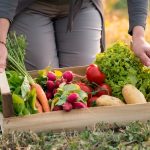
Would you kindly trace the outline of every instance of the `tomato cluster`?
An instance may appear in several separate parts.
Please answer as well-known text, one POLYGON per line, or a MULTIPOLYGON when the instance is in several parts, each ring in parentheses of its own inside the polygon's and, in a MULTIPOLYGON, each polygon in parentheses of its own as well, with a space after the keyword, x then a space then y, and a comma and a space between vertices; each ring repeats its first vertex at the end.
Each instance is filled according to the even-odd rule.
POLYGON ((96 104, 96 99, 101 96, 104 95, 111 95, 112 91, 110 86, 109 85, 105 83, 106 75, 100 70, 96 64, 92 64, 88 66, 86 70, 86 77, 87 81, 86 83, 80 82, 77 83, 83 91, 87 92, 88 93, 88 97, 87 106, 90 107, 95 106, 96 104))

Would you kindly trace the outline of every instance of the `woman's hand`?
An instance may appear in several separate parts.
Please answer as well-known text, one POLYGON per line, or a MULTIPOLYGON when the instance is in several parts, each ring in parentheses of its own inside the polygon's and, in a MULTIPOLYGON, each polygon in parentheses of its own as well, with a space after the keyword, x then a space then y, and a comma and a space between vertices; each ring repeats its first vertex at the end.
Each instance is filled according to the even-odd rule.
POLYGON ((0 44, 0 73, 4 71, 6 67, 7 51, 7 49, 5 45, 1 43, 0 44))
POLYGON ((137 39, 133 41, 133 46, 132 44, 133 48, 132 46, 134 52, 136 56, 140 58, 141 62, 146 66, 150 66, 150 44, 147 42, 146 42, 144 38, 142 39, 137 39))
POLYGON ((141 62, 146 66, 150 66, 150 44, 145 40, 144 35, 144 31, 143 27, 139 26, 135 27, 134 27, 133 31, 133 35, 132 40, 133 38, 133 43, 132 48, 136 56, 140 58, 141 62))
POLYGON ((0 73, 4 71, 6 67, 7 52, 7 48, 6 48, 5 44, 3 44, 6 43, 7 34, 9 27, 10 24, 8 19, 2 18, 0 18, 0 41, 3 42, 5 42, 3 43, 0 43, 0 73))

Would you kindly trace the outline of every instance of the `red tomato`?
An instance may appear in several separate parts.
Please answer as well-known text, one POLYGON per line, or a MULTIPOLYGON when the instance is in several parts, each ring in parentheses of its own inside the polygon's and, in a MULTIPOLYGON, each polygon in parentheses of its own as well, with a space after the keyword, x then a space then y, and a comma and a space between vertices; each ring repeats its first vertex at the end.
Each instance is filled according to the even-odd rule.
POLYGON ((96 96, 91 97, 89 100, 88 98, 87 105, 88 107, 92 107, 96 106, 96 101, 98 97, 96 96))
POLYGON ((78 82, 79 83, 75 83, 79 85, 81 90, 82 90, 88 94, 88 98, 89 98, 93 95, 91 94, 92 92, 92 88, 85 84, 86 83, 78 82))
POLYGON ((109 85, 105 83, 101 83, 103 84, 99 84, 101 85, 94 90, 99 92, 96 93, 96 96, 100 97, 102 95, 111 95, 112 91, 109 85))
POLYGON ((89 82, 94 82, 98 84, 100 84, 104 82, 105 78, 106 78, 104 73, 100 71, 97 65, 93 64, 92 64, 90 65, 89 65, 86 71, 86 76, 89 82))

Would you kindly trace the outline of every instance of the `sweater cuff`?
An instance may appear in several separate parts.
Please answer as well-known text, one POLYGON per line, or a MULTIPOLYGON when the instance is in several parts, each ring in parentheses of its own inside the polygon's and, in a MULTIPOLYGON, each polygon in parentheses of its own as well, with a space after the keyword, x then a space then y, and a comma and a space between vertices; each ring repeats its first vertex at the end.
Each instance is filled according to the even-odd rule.
POLYGON ((144 28, 145 31, 145 27, 146 25, 142 23, 135 23, 130 26, 129 27, 128 34, 132 36, 133 34, 133 28, 137 26, 140 26, 144 28))
POLYGON ((9 20, 10 22, 10 24, 13 20, 16 14, 16 9, 18 4, 18 0, 13 1, 13 2, 9 0, 4 0, 6 1, 0 0, 0 18, 4 18, 9 20))

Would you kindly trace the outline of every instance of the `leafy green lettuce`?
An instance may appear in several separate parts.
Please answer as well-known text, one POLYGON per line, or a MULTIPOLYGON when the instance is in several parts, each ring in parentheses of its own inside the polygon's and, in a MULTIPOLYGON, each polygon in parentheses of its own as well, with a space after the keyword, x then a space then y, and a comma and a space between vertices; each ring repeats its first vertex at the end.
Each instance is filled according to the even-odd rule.
POLYGON ((20 74, 20 73, 13 71, 7 71, 6 73, 8 80, 8 81, 12 95, 13 103, 15 114, 20 116, 25 115, 27 115, 37 113, 37 109, 35 107, 36 96, 36 92, 35 89, 32 89, 31 91, 30 87, 29 80, 28 82, 26 75, 25 77, 20 74))

